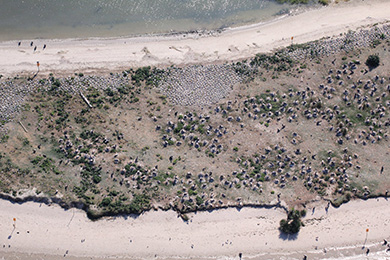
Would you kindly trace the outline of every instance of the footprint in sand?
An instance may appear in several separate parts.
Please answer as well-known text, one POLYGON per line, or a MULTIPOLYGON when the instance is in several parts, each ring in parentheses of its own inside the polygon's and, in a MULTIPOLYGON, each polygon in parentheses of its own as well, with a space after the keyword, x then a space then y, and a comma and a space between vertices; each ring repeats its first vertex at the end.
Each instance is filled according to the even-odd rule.
POLYGON ((140 51, 143 52, 148 55, 148 54, 152 54, 151 53, 148 49, 149 48, 145 47, 140 51))
POLYGON ((156 62, 160 61, 159 58, 158 58, 154 55, 152 55, 150 51, 145 47, 141 50, 146 54, 142 57, 142 61, 147 62, 156 62))
POLYGON ((230 47, 229 45, 228 51, 231 52, 238 52, 239 51, 238 47, 231 45, 230 47))

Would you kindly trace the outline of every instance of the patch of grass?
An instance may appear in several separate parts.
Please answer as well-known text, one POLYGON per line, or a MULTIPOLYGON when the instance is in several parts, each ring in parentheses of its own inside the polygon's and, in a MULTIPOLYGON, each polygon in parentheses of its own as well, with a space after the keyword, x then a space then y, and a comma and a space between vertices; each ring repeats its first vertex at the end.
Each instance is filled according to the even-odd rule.
POLYGON ((199 206, 204 203, 204 200, 199 196, 197 196, 196 199, 196 204, 199 206))

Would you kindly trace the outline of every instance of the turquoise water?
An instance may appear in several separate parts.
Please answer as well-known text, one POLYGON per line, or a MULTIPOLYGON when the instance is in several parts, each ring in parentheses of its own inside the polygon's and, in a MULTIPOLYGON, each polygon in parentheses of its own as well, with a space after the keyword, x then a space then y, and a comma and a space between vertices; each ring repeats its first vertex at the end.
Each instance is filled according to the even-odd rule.
POLYGON ((0 0, 1 4, 0 13, 0 40, 10 40, 44 38, 68 38, 125 36, 152 33, 164 33, 174 31, 183 31, 221 28, 259 22, 272 19, 278 14, 285 13, 294 8, 288 5, 280 5, 271 0, 0 0))

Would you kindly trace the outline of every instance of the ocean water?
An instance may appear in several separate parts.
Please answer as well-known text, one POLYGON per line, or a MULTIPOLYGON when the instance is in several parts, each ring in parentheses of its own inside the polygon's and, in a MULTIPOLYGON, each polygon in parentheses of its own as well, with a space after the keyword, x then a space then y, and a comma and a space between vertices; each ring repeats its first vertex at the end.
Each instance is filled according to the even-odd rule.
POLYGON ((142 34, 176 32, 195 30, 209 30, 261 22, 272 19, 278 16, 292 11, 296 6, 278 4, 272 0, 0 0, 1 5, 0 12, 0 40, 15 40, 45 38, 72 38, 95 37, 111 37, 137 35, 142 34))

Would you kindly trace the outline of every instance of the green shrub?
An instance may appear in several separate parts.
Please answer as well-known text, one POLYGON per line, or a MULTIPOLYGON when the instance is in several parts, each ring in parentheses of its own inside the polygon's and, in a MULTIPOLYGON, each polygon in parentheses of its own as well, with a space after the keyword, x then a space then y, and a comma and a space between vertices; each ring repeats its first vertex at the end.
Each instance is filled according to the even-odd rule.
POLYGON ((32 164, 37 165, 43 160, 43 157, 38 156, 36 157, 32 160, 31 161, 32 164))
POLYGON ((92 179, 95 184, 97 184, 101 182, 101 176, 97 175, 93 175, 92 179))
POLYGON ((324 6, 329 4, 329 0, 319 0, 318 2, 323 5, 324 5, 324 6))
POLYGON ((190 188, 188 192, 190 196, 196 195, 199 193, 195 190, 191 189, 190 188))
POLYGON ((304 210, 300 211, 292 209, 288 213, 287 219, 283 219, 280 221, 280 225, 279 229, 284 233, 289 234, 295 234, 299 232, 300 228, 303 224, 300 217, 304 217, 306 215, 306 211, 304 210))
POLYGON ((129 212, 137 214, 139 214, 146 210, 150 209, 151 205, 149 196, 144 194, 136 194, 133 199, 130 205, 129 206, 130 211, 129 212))
POLYGON ((378 55, 369 55, 369 56, 366 61, 365 64, 371 69, 373 69, 379 66, 380 63, 380 59, 378 55))
POLYGON ((151 67, 149 66, 147 67, 138 68, 131 77, 132 81, 133 81, 139 86, 142 81, 146 81, 146 85, 151 85, 152 83, 152 76, 151 67))
POLYGON ((23 141, 23 146, 28 146, 30 143, 28 139, 26 138, 24 138, 23 141))
POLYGON ((112 201, 111 198, 107 197, 105 198, 104 198, 100 204, 101 207, 106 207, 106 206, 110 205, 111 201, 112 201))
POLYGON ((200 196, 197 196, 196 199, 196 203, 197 205, 201 205, 204 201, 200 196))

